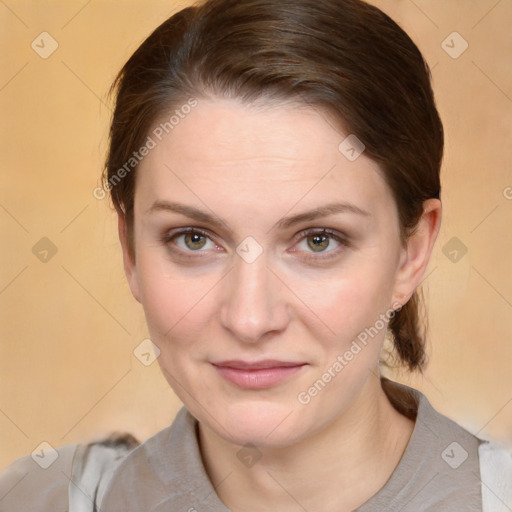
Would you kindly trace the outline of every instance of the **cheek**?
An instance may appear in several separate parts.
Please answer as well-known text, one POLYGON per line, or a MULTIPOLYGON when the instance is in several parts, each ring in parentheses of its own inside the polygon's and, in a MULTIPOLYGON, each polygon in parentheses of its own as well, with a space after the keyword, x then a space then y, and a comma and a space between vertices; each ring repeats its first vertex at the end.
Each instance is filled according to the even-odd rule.
MULTIPOLYGON (((277 272, 290 289, 284 286, 280 299, 283 306, 290 306, 292 316, 316 338, 328 341, 326 345, 348 345, 361 331, 370 326, 387 310, 391 289, 391 262, 385 256, 385 247, 376 245, 363 251, 355 252, 338 266, 330 269, 306 269, 302 267, 282 266, 277 272)), ((171 264, 163 254, 160 246, 141 244, 137 260, 138 278, 142 301, 151 338, 162 349, 170 343, 178 350, 180 346, 189 347, 204 338, 205 331, 212 328, 211 322, 217 319, 222 297, 230 296, 223 287, 229 284, 222 279, 223 272, 218 268, 181 268, 171 264)))
POLYGON ((295 288, 300 291, 299 297, 307 307, 324 325, 330 337, 334 336, 345 341, 356 335, 367 326, 372 325, 378 319, 380 314, 386 312, 392 289, 388 268, 383 260, 379 262, 368 259, 323 276, 303 274, 300 279, 296 279, 295 288))
POLYGON ((146 320, 153 341, 158 345, 165 343, 171 339, 176 343, 190 344, 197 340, 210 313, 205 310, 211 299, 217 279, 211 274, 192 275, 184 276, 171 267, 165 258, 152 256, 151 251, 141 252, 137 263, 142 304, 145 312, 146 320))

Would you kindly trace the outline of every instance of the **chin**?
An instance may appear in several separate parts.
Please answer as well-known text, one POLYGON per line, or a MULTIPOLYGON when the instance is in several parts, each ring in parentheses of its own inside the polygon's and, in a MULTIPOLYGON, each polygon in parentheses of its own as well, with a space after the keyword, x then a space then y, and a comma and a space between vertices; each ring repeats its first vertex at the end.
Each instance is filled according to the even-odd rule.
POLYGON ((219 408, 223 418, 222 424, 225 429, 219 429, 218 424, 210 425, 218 435, 227 441, 240 446, 251 444, 262 447, 279 447, 292 444, 302 428, 296 423, 300 420, 299 409, 288 404, 282 404, 261 400, 247 400, 228 404, 219 408))

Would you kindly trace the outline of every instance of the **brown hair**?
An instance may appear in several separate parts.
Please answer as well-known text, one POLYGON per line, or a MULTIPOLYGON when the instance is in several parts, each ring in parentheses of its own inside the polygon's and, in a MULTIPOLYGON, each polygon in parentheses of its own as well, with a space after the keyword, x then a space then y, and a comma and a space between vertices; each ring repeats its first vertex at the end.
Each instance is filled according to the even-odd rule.
MULTIPOLYGON (((298 99, 301 103, 322 108, 335 117, 346 130, 364 143, 366 155, 378 163, 394 197, 399 215, 401 242, 405 242, 417 225, 423 211, 423 202, 430 198, 440 198, 440 171, 443 149, 443 128, 435 105, 428 67, 416 45, 398 25, 380 10, 360 0, 207 0, 201 4, 183 9, 162 23, 140 46, 121 69, 110 91, 116 91, 116 102, 110 132, 110 145, 103 180, 118 213, 125 217, 131 255, 135 259, 133 233, 133 211, 136 173, 136 162, 132 161, 133 172, 125 165, 144 144, 150 130, 164 114, 194 98, 222 96, 249 102, 259 99, 285 100, 298 99), (121 180, 119 171, 124 167, 121 180)), ((389 326, 398 358, 411 369, 422 369, 425 363, 424 332, 420 331, 419 302, 416 290, 410 300, 390 319, 389 326)))

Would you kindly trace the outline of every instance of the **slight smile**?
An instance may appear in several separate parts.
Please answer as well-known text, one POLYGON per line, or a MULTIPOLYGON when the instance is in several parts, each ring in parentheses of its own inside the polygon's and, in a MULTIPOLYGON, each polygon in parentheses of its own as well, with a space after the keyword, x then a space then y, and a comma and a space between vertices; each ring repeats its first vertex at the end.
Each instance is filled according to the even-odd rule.
POLYGON ((255 362, 250 362, 238 360, 231 360, 211 364, 220 374, 224 378, 230 382, 242 388, 249 389, 263 389, 271 387, 285 380, 300 371, 308 363, 282 361, 276 360, 266 360, 255 362))

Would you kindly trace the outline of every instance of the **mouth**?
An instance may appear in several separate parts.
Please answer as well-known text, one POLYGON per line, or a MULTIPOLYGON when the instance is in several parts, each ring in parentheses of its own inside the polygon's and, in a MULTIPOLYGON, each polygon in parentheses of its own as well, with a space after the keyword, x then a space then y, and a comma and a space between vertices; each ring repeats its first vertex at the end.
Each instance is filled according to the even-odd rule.
POLYGON ((252 362, 237 360, 210 363, 222 377, 229 382, 241 388, 248 389, 263 389, 272 387, 286 380, 301 371, 308 363, 274 360, 267 360, 252 362))

